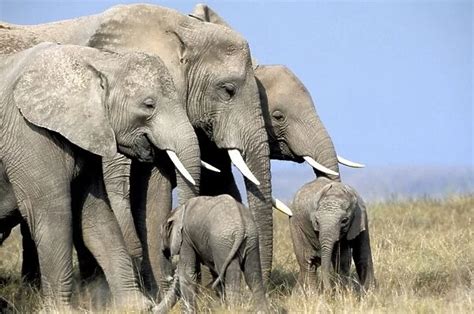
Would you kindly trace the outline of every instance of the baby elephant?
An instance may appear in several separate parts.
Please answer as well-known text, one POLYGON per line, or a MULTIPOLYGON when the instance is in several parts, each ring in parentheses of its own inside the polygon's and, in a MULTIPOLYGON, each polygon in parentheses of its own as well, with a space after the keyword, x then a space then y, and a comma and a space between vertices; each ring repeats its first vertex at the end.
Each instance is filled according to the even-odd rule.
MULTIPOLYGON (((260 265, 258 233, 250 211, 240 203, 228 195, 221 195, 216 197, 203 196, 194 198, 172 211, 162 228, 163 249, 166 255, 170 258, 179 254, 179 260, 177 270, 172 286, 176 288, 178 280, 181 294, 186 304, 187 311, 192 312, 196 311, 195 302, 196 283, 200 263, 206 265, 217 278, 213 284, 213 288, 220 284, 224 287, 224 294, 231 302, 239 294, 242 270, 246 281, 252 291, 256 302, 262 310, 266 310, 267 306, 260 265)), ((177 291, 173 288, 168 291, 159 307, 159 312, 168 310, 176 301, 177 291)))
POLYGON ((305 185, 297 192, 293 204, 296 213, 290 219, 290 227, 293 244, 297 261, 300 267, 300 271, 298 280, 301 285, 313 288, 316 281, 316 270, 321 265, 321 272, 323 288, 329 288, 331 280, 331 276, 334 270, 342 277, 343 283, 347 283, 351 262, 351 250, 360 284, 366 289, 374 283, 374 274, 370 244, 366 209, 362 200, 355 190, 340 182, 335 182, 323 177, 321 177, 305 185))

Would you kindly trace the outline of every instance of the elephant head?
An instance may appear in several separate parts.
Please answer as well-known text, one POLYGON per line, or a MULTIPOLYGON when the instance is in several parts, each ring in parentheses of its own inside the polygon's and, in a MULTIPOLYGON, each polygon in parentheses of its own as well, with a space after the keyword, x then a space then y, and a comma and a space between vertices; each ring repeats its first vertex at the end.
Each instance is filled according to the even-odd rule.
MULTIPOLYGON (((326 176, 339 182, 339 173, 338 162, 353 167, 363 167, 363 165, 352 162, 336 155, 333 142, 318 115, 311 97, 308 91, 301 81, 287 67, 280 65, 258 65, 255 70, 266 129, 269 137, 271 159, 288 160, 296 162, 306 161, 311 165, 318 176, 326 176)), ((197 4, 191 16, 213 23, 230 27, 218 14, 206 5, 197 4)))
MULTIPOLYGON (((258 91, 253 72, 248 44, 239 34, 227 28, 198 20, 170 9, 152 5, 140 4, 114 7, 101 15, 99 25, 92 33, 87 41, 87 45, 111 50, 124 49, 136 50, 159 55, 169 70, 192 125, 203 134, 207 141, 213 142, 218 148, 232 151, 231 157, 246 176, 256 183, 262 183, 260 189, 250 188, 258 191, 260 202, 268 203, 269 183, 269 167, 268 146, 259 102, 258 91), (242 159, 249 163, 249 170, 242 159)), ((181 204, 187 199, 180 199, 181 204)))
POLYGON ((165 222, 161 227, 161 236, 162 244, 161 248, 166 253, 164 254, 170 258, 179 254, 183 239, 182 232, 183 232, 183 228, 185 209, 185 205, 181 205, 168 214, 169 215, 165 222))
POLYGON ((333 182, 325 185, 312 199, 310 207, 314 209, 310 211, 309 216, 312 226, 318 237, 320 246, 321 254, 322 279, 324 287, 330 287, 330 277, 333 271, 333 266, 331 260, 334 253, 335 244, 342 241, 347 241, 352 244, 354 251, 360 252, 363 246, 368 246, 368 250, 361 254, 353 254, 359 276, 362 283, 365 283, 368 271, 367 268, 372 268, 372 264, 368 234, 368 227, 366 209, 363 201, 354 189, 340 182, 333 182), (361 234, 368 235, 364 241, 368 243, 358 243, 354 245, 356 241, 361 242, 361 234), (364 269, 365 275, 359 272, 360 263, 364 269))
POLYGON ((80 148, 101 156, 112 156, 118 151, 132 158, 144 161, 153 161, 155 150, 168 151, 177 166, 190 181, 199 176, 199 149, 196 136, 179 101, 172 79, 159 58, 141 53, 113 53, 85 47, 44 43, 22 52, 22 70, 14 86, 13 99, 23 116, 31 123, 58 133, 80 148), (194 170, 191 175, 186 169, 194 170))

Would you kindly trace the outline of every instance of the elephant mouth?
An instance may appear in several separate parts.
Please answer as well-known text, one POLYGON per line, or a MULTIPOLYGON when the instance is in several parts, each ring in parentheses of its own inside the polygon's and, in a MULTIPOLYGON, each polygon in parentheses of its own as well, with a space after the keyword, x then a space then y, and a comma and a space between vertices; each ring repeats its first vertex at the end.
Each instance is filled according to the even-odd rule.
POLYGON ((127 157, 132 159, 136 159, 141 162, 145 162, 149 163, 154 161, 154 152, 153 147, 150 140, 147 138, 146 134, 141 134, 143 135, 139 135, 132 145, 127 145, 122 143, 118 145, 118 151, 127 157))

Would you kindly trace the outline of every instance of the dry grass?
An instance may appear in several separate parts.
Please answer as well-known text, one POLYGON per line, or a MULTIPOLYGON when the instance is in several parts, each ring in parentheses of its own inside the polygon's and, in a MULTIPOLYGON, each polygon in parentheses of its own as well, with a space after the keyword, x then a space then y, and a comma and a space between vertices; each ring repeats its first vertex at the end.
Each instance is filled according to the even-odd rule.
MULTIPOLYGON (((294 285, 297 269, 288 228, 288 219, 279 213, 275 214, 275 248, 274 270, 272 276, 272 286, 269 292, 271 307, 275 312, 326 313, 474 313, 473 297, 474 271, 474 240, 473 236, 474 196, 453 197, 441 201, 428 199, 412 201, 369 204, 369 214, 375 269, 378 287, 360 299, 356 293, 339 291, 331 295, 307 295, 291 292, 294 285)), ((21 265, 18 232, 15 236, 6 241, 0 251, 0 295, 4 305, 8 301, 11 311, 30 312, 40 309, 41 303, 37 291, 21 285, 19 275, 21 265)), ((202 293, 199 299, 199 307, 202 312, 234 313, 253 311, 249 301, 242 302, 237 308, 227 309, 214 297, 207 293, 202 293)), ((75 291, 74 303, 79 312, 85 312, 97 307, 91 299, 90 294, 75 291)), ((248 291, 244 291, 244 300, 248 300, 248 291)), ((113 311, 103 307, 102 312, 113 311)), ((179 313, 178 306, 172 312, 179 313)))

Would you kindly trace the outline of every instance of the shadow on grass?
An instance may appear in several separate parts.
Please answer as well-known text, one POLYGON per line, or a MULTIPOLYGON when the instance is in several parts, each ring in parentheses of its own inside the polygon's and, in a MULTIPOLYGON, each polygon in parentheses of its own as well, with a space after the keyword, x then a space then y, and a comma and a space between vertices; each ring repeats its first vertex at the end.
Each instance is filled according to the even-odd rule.
POLYGON ((269 289, 268 290, 270 294, 277 294, 287 296, 291 295, 291 293, 296 284, 297 280, 297 274, 293 272, 280 269, 274 269, 271 274, 269 285, 269 289))

